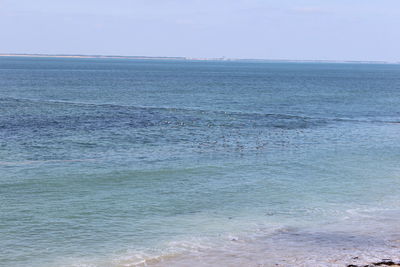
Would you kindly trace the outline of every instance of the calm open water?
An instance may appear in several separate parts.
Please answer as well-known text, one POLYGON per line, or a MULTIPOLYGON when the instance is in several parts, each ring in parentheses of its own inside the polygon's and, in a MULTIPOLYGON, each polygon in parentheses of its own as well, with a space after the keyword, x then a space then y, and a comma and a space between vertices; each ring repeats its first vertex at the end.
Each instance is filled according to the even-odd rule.
POLYGON ((400 164, 400 65, 296 63, 207 62, 106 59, 62 59, 2 57, 0 61, 0 266, 231 266, 271 266, 277 263, 288 266, 342 266, 357 257, 365 261, 399 255, 400 249, 400 164))

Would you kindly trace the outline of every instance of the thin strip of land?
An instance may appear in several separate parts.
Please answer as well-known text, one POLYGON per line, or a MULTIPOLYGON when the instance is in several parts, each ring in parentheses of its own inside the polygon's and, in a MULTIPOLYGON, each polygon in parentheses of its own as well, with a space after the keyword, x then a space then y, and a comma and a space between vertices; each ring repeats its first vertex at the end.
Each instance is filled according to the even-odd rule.
POLYGON ((224 57, 218 58, 209 58, 187 57, 178 57, 156 56, 134 56, 112 55, 97 55, 65 54, 48 54, 8 53, 0 53, 0 57, 26 57, 49 58, 81 58, 94 59, 98 58, 107 59, 125 59, 148 60, 179 60, 202 61, 231 61, 254 62, 269 62, 306 63, 337 63, 370 64, 400 64, 400 62, 378 61, 366 61, 344 60, 301 60, 279 59, 258 59, 232 58, 228 58, 224 57))

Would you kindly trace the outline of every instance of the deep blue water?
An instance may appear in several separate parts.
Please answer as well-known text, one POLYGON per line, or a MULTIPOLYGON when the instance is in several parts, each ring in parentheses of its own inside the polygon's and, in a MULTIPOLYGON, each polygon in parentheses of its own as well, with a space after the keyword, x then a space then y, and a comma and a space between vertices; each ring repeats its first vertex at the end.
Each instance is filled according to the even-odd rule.
MULTIPOLYGON (((355 211, 399 210, 400 161, 400 65, 304 63, 268 63, 134 60, 116 59, 70 59, 1 57, 0 65, 0 266, 71 266, 86 264, 90 266, 122 266, 127 262, 131 264, 144 255, 163 255, 177 248, 179 242, 216 243, 233 234, 248 235, 261 228, 264 234, 279 228, 314 229, 351 217, 355 211)), ((363 221, 368 226, 375 222, 363 221)))

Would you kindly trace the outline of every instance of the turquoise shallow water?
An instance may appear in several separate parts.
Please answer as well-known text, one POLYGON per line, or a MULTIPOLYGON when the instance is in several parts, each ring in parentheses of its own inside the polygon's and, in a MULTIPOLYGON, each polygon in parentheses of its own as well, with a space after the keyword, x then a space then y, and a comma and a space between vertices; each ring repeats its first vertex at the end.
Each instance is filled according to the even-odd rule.
POLYGON ((291 252, 299 260, 311 253, 334 253, 351 232, 356 236, 354 243, 363 243, 362 237, 375 238, 365 250, 378 252, 383 246, 397 247, 388 241, 398 229, 394 221, 399 211, 400 161, 400 65, 292 63, 272 63, 116 60, 100 59, 56 59, 3 57, 0 63, 0 266, 133 266, 140 263, 173 266, 199 265, 201 261, 189 262, 196 257, 229 266, 251 265, 279 254, 279 248, 305 248, 291 252), (231 260, 229 254, 245 254, 246 259, 231 260), (320 240, 322 247, 310 245, 310 239, 320 240))

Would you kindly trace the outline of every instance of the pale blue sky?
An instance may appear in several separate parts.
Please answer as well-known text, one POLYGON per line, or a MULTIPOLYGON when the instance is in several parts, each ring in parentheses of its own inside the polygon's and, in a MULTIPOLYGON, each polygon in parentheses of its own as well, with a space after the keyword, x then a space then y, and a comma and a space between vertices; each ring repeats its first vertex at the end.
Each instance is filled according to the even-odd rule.
POLYGON ((400 61, 400 0, 198 0, 0 0, 0 53, 48 53, 164 56, 213 57, 284 59, 379 60, 400 61))

